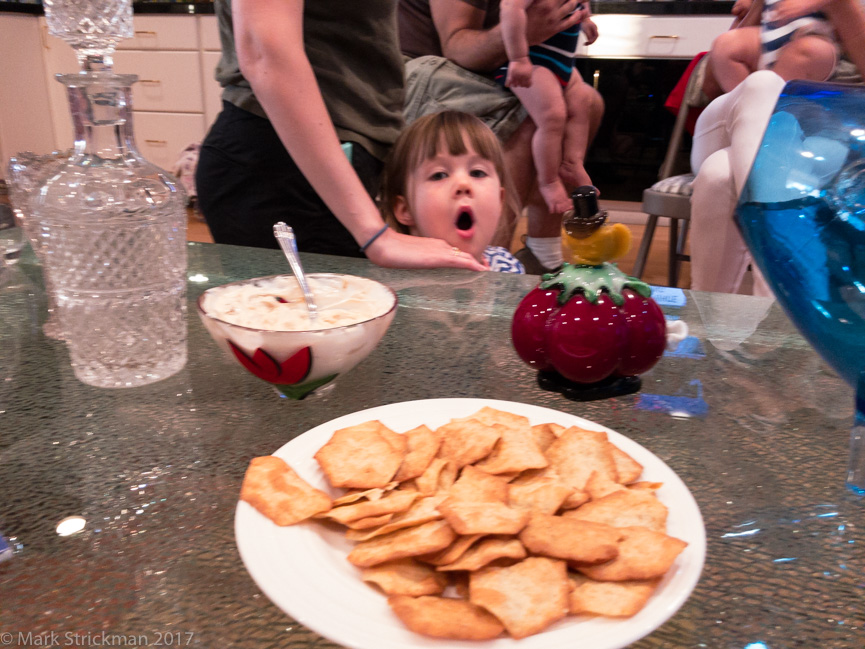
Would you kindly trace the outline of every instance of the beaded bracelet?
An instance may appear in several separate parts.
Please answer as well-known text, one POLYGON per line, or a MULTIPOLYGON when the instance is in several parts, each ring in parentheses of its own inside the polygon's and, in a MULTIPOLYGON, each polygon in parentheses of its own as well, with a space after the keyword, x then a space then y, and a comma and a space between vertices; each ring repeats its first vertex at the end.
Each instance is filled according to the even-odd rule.
POLYGON ((360 247, 360 252, 364 253, 366 249, 373 244, 376 240, 378 238, 388 229, 388 225, 386 223, 382 228, 373 235, 365 244, 360 247))

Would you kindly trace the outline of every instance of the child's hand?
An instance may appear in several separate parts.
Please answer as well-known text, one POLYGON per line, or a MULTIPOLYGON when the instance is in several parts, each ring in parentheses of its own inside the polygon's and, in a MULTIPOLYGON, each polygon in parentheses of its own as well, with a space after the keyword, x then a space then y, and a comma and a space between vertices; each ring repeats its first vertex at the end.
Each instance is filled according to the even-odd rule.
POLYGON ((598 28, 591 18, 586 18, 581 24, 582 31, 585 39, 585 45, 590 45, 596 41, 599 35, 598 28))
POLYGON ((784 25, 795 19, 810 13, 818 11, 828 4, 830 0, 783 0, 776 4, 772 14, 772 20, 780 25, 784 25))
POLYGON ((739 18, 743 18, 748 12, 753 4, 753 0, 736 0, 732 8, 731 13, 735 16, 739 18))
POLYGON ((509 63, 505 86, 508 87, 531 87, 532 79, 533 66, 528 57, 525 57, 509 63))

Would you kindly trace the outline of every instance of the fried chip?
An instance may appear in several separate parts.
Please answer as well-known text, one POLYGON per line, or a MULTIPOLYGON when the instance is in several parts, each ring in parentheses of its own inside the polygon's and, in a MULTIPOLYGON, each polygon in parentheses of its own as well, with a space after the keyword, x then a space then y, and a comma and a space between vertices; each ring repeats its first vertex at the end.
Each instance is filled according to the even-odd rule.
POLYGON ((461 471, 460 476, 448 491, 449 497, 455 500, 482 502, 506 502, 508 497, 508 483, 503 479, 476 468, 472 465, 468 465, 461 471))
POLYGON ((403 457, 406 455, 408 448, 408 441, 405 435, 396 432, 377 421, 372 423, 378 424, 378 428, 379 432, 390 445, 403 457))
POLYGON ((519 472, 530 469, 539 469, 547 467, 549 462, 535 441, 529 429, 516 429, 508 428, 500 424, 493 425, 500 433, 500 439, 488 456, 475 464, 477 468, 492 474, 519 472))
POLYGON ((616 468, 619 482, 623 484, 630 484, 639 478, 643 470, 643 466, 626 453, 611 443, 610 448, 616 468))
POLYGON ((487 640, 499 636, 504 630, 502 624, 486 610, 465 600, 426 596, 415 598, 402 595, 388 597, 388 604, 397 616, 410 630, 423 635, 454 640, 487 640))
POLYGON ((389 522, 393 518, 394 514, 383 514, 383 515, 368 517, 355 520, 344 523, 345 526, 353 530, 366 530, 372 528, 377 528, 389 522))
POLYGON ((509 428, 522 429, 528 429, 530 425, 529 419, 524 416, 486 406, 475 413, 464 418, 458 418, 450 420, 453 422, 463 422, 471 420, 476 420, 486 425, 491 426, 495 424, 500 424, 509 428))
POLYGON ((628 488, 617 482, 611 480, 606 476, 594 470, 586 483, 585 490, 588 495, 590 500, 597 500, 616 491, 626 490, 628 488))
POLYGON ((456 476, 456 468, 453 462, 440 458, 435 458, 431 462, 423 474, 415 479, 415 484, 419 492, 423 495, 429 496, 439 491, 447 489, 454 483, 456 476))
POLYGON ((523 638, 540 631, 567 614, 569 587, 565 562, 543 557, 530 557, 514 565, 505 567, 492 566, 470 573, 470 601, 488 610, 500 620, 512 637, 523 638))
POLYGON ((518 539, 511 538, 490 538, 482 541, 466 551, 454 562, 437 566, 438 571, 455 571, 460 570, 475 571, 498 559, 523 559, 527 556, 525 549, 518 539))
POLYGON ((562 484, 553 478, 541 477, 531 482, 508 485, 508 504, 513 507, 549 514, 555 514, 566 500, 575 490, 562 484))
POLYGON ((383 487, 363 490, 361 489, 349 490, 341 496, 333 500, 334 507, 359 501, 360 500, 377 500, 389 491, 398 486, 399 482, 393 481, 383 487))
POLYGON ((407 441, 407 451, 399 468, 393 479, 398 482, 402 482, 421 476, 430 464, 438 451, 441 441, 440 436, 423 424, 405 433, 404 437, 407 441))
POLYGON ((525 525, 529 517, 529 511, 510 508, 503 503, 495 502, 468 502, 448 498, 437 507, 444 518, 458 534, 468 535, 477 534, 517 534, 525 525))
POLYGON ((565 512, 563 516, 574 519, 598 522, 617 527, 644 527, 659 532, 665 532, 668 511, 666 506, 658 500, 652 491, 641 489, 623 489, 609 494, 597 500, 591 501, 574 510, 565 512))
POLYGON ((580 575, 570 574, 572 588, 569 598, 570 614, 588 614, 612 617, 629 617, 634 615, 642 609, 658 585, 658 580, 613 582, 600 582, 592 580, 580 575))
POLYGON ((437 429, 442 441, 438 453, 438 457, 452 461, 458 469, 475 462, 489 455, 495 445, 500 440, 500 429, 472 419, 464 421, 453 421, 437 429))
POLYGON ((621 532, 623 537, 619 544, 619 554, 615 559, 599 565, 578 567, 579 571, 592 579, 600 581, 624 581, 653 579, 661 576, 668 570, 687 544, 682 540, 643 527, 629 527, 627 528, 616 528, 621 532))
POLYGON ((432 521, 418 526, 403 529, 358 543, 348 555, 349 562, 360 567, 367 567, 394 560, 436 552, 448 547, 457 536, 451 528, 445 521, 432 521))
POLYGON ((425 562, 436 566, 449 564, 454 562, 458 559, 477 541, 484 536, 480 534, 459 536, 449 547, 434 555, 422 557, 420 558, 425 562))
POLYGON ((324 516, 345 525, 353 521, 364 518, 381 516, 387 514, 394 514, 406 511, 421 494, 415 491, 404 491, 398 490, 391 492, 384 497, 373 501, 366 501, 335 507, 328 512, 324 516))
POLYGON ((441 519, 442 515, 437 508, 438 504, 446 498, 446 494, 442 493, 434 496, 423 497, 416 501, 408 510, 393 517, 390 521, 378 528, 370 530, 347 530, 346 535, 347 540, 363 541, 390 533, 398 530, 416 526, 432 521, 441 519))
POLYGON ((422 564, 412 559, 401 559, 366 568, 361 571, 361 577, 364 581, 377 584, 386 595, 404 595, 415 597, 426 595, 435 595, 443 592, 448 582, 447 578, 428 566, 422 564))
POLYGON ((379 421, 367 423, 335 431, 330 440, 315 453, 315 457, 332 486, 366 489, 386 486, 396 472, 404 456, 386 440, 381 431, 384 427, 379 421))
POLYGON ((528 523, 518 536, 527 549, 533 553, 583 564, 596 564, 608 561, 618 555, 621 532, 615 528, 603 524, 538 513, 532 513, 528 523))
POLYGON ((618 475, 606 432, 590 431, 573 426, 565 430, 562 434, 546 451, 546 455, 562 482, 579 490, 584 490, 587 482, 593 471, 597 471, 602 476, 618 483, 618 475))
POLYGON ((292 525, 330 509, 332 504, 329 495, 313 487, 305 481, 283 460, 274 456, 253 457, 248 467, 241 488, 240 499, 248 503, 279 526, 292 525))
MULTIPOLYGON (((556 424, 549 423, 533 425, 530 430, 533 438, 540 449, 544 451, 558 438, 557 429, 555 428, 556 424)), ((563 427, 559 426, 557 427, 563 430, 563 427)))

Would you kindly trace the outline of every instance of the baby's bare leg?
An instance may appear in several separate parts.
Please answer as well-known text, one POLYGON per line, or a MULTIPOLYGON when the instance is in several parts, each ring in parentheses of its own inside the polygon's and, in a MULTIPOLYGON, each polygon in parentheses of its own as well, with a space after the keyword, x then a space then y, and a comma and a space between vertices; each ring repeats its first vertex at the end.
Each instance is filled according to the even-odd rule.
POLYGON ((829 78, 836 64, 836 50, 835 45, 822 36, 807 34, 795 38, 783 47, 779 53, 777 61, 773 69, 779 76, 788 81, 795 79, 818 81, 823 81, 829 78))
POLYGON ((710 50, 710 64, 714 76, 724 93, 729 92, 749 75, 757 69, 761 52, 760 31, 759 27, 744 27, 724 32, 715 39, 710 50))
POLYGON ((545 68, 536 65, 533 70, 531 87, 511 88, 525 107, 537 128, 532 140, 532 152, 538 177, 539 189, 551 213, 561 213, 570 208, 570 201, 566 189, 559 176, 562 157, 562 146, 567 113, 562 86, 553 73, 545 68))
POLYGON ((584 82, 575 69, 565 93, 567 112, 563 149, 563 160, 560 171, 560 175, 565 184, 574 187, 593 184, 584 166, 585 156, 591 140, 598 128, 603 115, 603 100, 598 92, 584 82))

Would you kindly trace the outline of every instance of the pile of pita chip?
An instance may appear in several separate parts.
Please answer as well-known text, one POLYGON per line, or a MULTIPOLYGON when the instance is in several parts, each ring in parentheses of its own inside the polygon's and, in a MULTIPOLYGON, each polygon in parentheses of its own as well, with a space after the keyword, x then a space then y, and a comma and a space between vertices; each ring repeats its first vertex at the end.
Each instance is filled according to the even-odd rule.
POLYGON ((278 525, 292 525, 308 519, 341 526, 355 545, 346 559, 359 569, 361 578, 384 593, 392 611, 411 631, 431 637, 462 640, 484 640, 506 635, 517 639, 536 634, 569 615, 629 617, 641 610, 687 543, 666 534, 667 507, 654 495, 660 484, 640 481, 642 466, 610 442, 605 433, 549 423, 532 426, 526 417, 487 407, 467 417, 454 419, 435 430, 423 425, 400 434, 376 420, 338 430, 314 456, 331 486, 346 490, 336 499, 304 482, 281 458, 253 458, 244 479, 240 497, 278 525))

